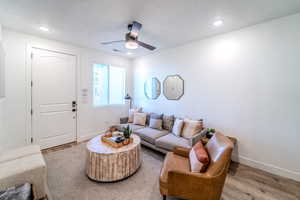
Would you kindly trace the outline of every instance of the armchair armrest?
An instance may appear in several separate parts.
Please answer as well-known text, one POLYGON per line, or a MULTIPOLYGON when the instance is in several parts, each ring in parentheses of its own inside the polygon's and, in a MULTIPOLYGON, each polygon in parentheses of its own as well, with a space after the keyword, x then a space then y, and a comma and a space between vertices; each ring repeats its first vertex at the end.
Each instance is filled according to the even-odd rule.
POLYGON ((184 172, 184 171, 173 170, 168 172, 168 195, 188 199, 202 199, 206 200, 215 199, 219 199, 221 195, 226 176, 226 173, 223 173, 217 176, 212 177, 201 173, 184 172))
POLYGON ((191 149, 189 148, 182 147, 178 146, 177 146, 173 149, 173 153, 184 157, 189 157, 189 153, 191 149))
POLYGON ((208 129, 205 128, 197 134, 190 138, 189 139, 189 144, 191 147, 195 145, 197 142, 201 140, 201 138, 205 137, 208 130, 208 129))
POLYGON ((128 123, 128 117, 121 117, 120 120, 120 124, 124 124, 128 123))

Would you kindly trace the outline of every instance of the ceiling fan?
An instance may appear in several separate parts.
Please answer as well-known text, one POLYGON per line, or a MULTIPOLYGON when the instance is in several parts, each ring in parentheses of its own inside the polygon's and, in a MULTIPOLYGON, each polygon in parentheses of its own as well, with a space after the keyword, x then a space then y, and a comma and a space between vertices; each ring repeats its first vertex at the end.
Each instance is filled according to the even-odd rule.
POLYGON ((120 40, 105 42, 101 42, 102 45, 108 45, 116 43, 124 43, 125 41, 125 47, 128 49, 136 49, 140 46, 152 51, 156 49, 157 48, 153 46, 145 43, 138 40, 139 33, 142 27, 142 24, 138 22, 134 21, 130 24, 128 24, 128 31, 129 31, 125 36, 125 40, 120 40))

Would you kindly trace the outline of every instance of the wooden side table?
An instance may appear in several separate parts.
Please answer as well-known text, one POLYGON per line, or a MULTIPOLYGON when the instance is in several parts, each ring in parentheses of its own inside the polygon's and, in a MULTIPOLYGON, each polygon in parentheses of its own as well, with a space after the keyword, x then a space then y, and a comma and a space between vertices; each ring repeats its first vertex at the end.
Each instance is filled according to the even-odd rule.
POLYGON ((140 137, 132 133, 133 143, 120 148, 114 148, 106 144, 101 141, 101 135, 94 138, 87 143, 87 151, 86 172, 87 176, 91 179, 96 181, 105 182, 112 182, 124 179, 128 177, 134 173, 139 169, 141 163, 140 154, 141 147, 140 142, 140 137))

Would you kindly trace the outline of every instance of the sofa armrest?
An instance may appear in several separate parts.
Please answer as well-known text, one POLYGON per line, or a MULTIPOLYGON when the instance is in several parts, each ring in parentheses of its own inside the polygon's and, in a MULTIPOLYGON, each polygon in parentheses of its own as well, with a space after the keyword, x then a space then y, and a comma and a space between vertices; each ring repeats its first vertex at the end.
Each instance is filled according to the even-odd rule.
POLYGON ((189 157, 189 153, 191 149, 189 148, 182 147, 180 146, 176 146, 175 148, 174 146, 173 153, 184 157, 189 157))
POLYGON ((205 137, 206 133, 207 133, 208 129, 204 128, 202 131, 190 138, 189 139, 189 144, 191 147, 194 146, 197 142, 201 140, 201 138, 205 137))
POLYGON ((120 124, 124 124, 128 123, 128 117, 121 117, 120 120, 120 124))

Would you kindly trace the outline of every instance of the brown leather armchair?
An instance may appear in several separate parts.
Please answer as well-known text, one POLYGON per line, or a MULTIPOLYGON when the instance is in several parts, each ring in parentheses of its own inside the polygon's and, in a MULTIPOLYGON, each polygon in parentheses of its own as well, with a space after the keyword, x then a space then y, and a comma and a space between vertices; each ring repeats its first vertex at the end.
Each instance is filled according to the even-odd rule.
POLYGON ((210 159, 210 163, 205 173, 194 173, 190 172, 189 153, 190 149, 181 147, 176 147, 173 152, 169 152, 166 156, 161 172, 159 181, 160 185, 160 192, 166 200, 166 196, 170 196, 180 198, 194 200, 219 200, 221 196, 227 173, 231 160, 231 154, 233 150, 233 141, 220 133, 216 133, 208 142, 205 146, 208 152, 210 159))

